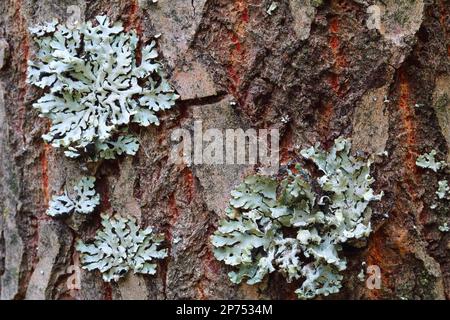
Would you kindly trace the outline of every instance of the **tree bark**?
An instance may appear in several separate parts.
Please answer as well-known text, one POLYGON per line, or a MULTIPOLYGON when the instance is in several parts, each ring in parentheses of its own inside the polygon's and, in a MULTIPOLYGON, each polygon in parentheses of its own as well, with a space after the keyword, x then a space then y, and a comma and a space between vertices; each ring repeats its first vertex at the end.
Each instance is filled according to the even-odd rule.
POLYGON ((351 138, 355 152, 375 153, 387 151, 387 157, 379 157, 373 166, 374 190, 384 192, 383 200, 373 205, 372 224, 375 229, 362 248, 344 248, 348 264, 342 291, 328 298, 357 299, 446 299, 450 297, 450 233, 440 232, 438 226, 449 221, 449 201, 442 202, 432 211, 438 181, 449 177, 448 172, 436 173, 416 167, 416 157, 435 148, 439 158, 450 162, 450 0, 392 0, 379 1, 323 0, 278 0, 278 7, 269 15, 266 11, 272 0, 159 0, 155 5, 149 0, 3 0, 0 4, 0 236, 0 299, 292 299, 298 283, 287 284, 273 274, 260 285, 234 285, 228 279, 229 268, 214 259, 209 238, 224 215, 230 192, 245 176, 256 171, 255 165, 179 165, 168 163, 171 146, 170 134, 179 127, 192 130, 194 120, 203 120, 203 128, 278 128, 281 134, 280 153, 281 166, 294 159, 297 150, 319 142, 328 148, 339 135, 351 138), (65 157, 62 152, 45 144, 41 138, 49 124, 31 107, 41 93, 26 83, 27 61, 35 51, 28 28, 56 17, 65 22, 72 14, 66 9, 72 5, 81 8, 81 17, 87 21, 106 13, 111 19, 124 21, 127 28, 135 28, 144 40, 160 33, 159 51, 172 83, 181 97, 174 109, 164 113, 159 127, 132 128, 139 138, 141 146, 137 155, 103 162, 96 169, 65 157), (155 276, 128 275, 117 283, 104 283, 98 272, 80 271, 80 289, 69 289, 73 277, 67 269, 79 261, 74 246, 76 239, 91 240, 100 225, 99 212, 116 212, 137 217, 143 227, 150 225, 165 235, 169 255, 159 266, 155 276), (102 204, 91 218, 52 219, 45 214, 50 198, 94 170, 102 204), (357 278, 363 262, 381 269, 381 289, 370 289, 357 278), (367 8, 372 5, 381 7, 381 26, 369 29, 367 8), (289 121, 280 120, 288 114, 289 121))

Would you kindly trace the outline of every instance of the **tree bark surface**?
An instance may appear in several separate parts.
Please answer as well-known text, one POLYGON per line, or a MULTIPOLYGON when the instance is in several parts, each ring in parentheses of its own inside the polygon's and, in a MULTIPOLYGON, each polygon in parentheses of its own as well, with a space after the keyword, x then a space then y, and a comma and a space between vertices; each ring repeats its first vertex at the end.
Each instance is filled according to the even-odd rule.
POLYGON ((448 299, 450 295, 450 233, 440 232, 438 226, 449 220, 448 200, 432 210, 438 181, 449 176, 416 167, 416 157, 435 148, 440 158, 450 163, 450 0, 350 1, 279 0, 277 9, 270 15, 266 11, 272 0, 159 0, 155 5, 149 0, 2 0, 0 7, 0 298, 6 299, 292 299, 298 283, 287 284, 279 275, 272 275, 256 286, 232 284, 228 279, 229 268, 214 259, 209 238, 224 215, 230 192, 245 176, 255 172, 255 166, 237 165, 178 165, 167 162, 172 146, 170 135, 177 127, 192 130, 194 120, 201 120, 204 128, 276 128, 280 130, 280 158, 282 166, 295 158, 297 150, 319 142, 328 148, 338 136, 352 138, 354 151, 371 154, 387 151, 387 157, 378 157, 373 167, 375 192, 385 191, 383 199, 373 205, 372 223, 374 231, 361 248, 345 248, 343 253, 348 261, 342 291, 328 298, 357 299, 448 299), (164 113, 159 127, 131 128, 139 138, 141 146, 136 156, 105 161, 96 168, 65 158, 62 152, 45 144, 41 138, 50 124, 31 107, 41 93, 26 83, 27 60, 33 57, 35 48, 27 28, 55 18, 65 21, 72 15, 67 9, 71 4, 80 7, 82 19, 91 20, 98 14, 107 14, 113 21, 122 20, 128 28, 135 28, 145 41, 160 33, 159 50, 171 82, 181 96, 174 109, 164 113), (69 290, 70 274, 67 269, 79 261, 74 246, 77 239, 91 240, 100 225, 100 212, 134 215, 142 226, 151 226, 165 234, 169 256, 159 265, 155 276, 128 275, 116 284, 103 283, 99 272, 80 271, 80 288, 69 290), (51 197, 95 169, 97 188, 101 196, 101 207, 89 218, 52 219, 45 213, 51 197), (370 289, 357 278, 362 262, 380 267, 381 289, 370 289), (368 28, 369 5, 377 5, 382 9, 380 28, 368 28))

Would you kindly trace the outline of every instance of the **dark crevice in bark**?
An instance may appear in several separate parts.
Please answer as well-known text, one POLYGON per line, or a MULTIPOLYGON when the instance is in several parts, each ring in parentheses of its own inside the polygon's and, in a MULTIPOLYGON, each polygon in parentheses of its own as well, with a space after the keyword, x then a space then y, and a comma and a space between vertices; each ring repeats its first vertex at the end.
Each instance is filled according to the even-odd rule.
POLYGON ((214 104, 219 102, 223 100, 226 97, 227 93, 225 92, 218 92, 216 95, 212 96, 197 98, 181 100, 176 104, 182 108, 186 108, 194 106, 198 106, 214 104))

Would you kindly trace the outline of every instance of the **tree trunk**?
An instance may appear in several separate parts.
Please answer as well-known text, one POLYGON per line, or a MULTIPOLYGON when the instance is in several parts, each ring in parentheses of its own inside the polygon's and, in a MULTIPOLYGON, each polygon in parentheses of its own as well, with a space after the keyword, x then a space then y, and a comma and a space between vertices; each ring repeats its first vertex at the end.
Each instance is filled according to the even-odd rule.
POLYGON ((3 0, 0 4, 0 274, 0 299, 291 299, 298 283, 288 284, 272 275, 259 285, 233 285, 228 278, 229 268, 214 258, 209 238, 227 206, 230 191, 247 175, 256 172, 254 165, 180 165, 168 163, 171 146, 170 134, 179 127, 192 129, 194 120, 203 120, 203 128, 276 128, 280 130, 280 160, 282 166, 295 158, 298 147, 304 148, 319 142, 327 148, 339 136, 352 138, 354 151, 372 154, 387 151, 387 157, 379 157, 373 166, 374 190, 384 192, 383 200, 373 205, 372 224, 374 230, 362 248, 344 248, 348 264, 341 292, 328 298, 359 299, 445 299, 450 297, 450 233, 439 231, 438 227, 449 220, 449 202, 444 200, 432 211, 438 181, 448 177, 448 173, 417 168, 415 161, 419 155, 436 149, 441 160, 450 161, 450 0, 394 0, 277 0, 278 7, 269 14, 267 10, 272 0, 159 0, 155 5, 149 0, 3 0), (144 40, 160 33, 159 50, 171 82, 181 96, 175 108, 165 113, 160 127, 133 128, 141 143, 137 156, 104 161, 96 168, 84 168, 81 162, 65 158, 62 152, 45 144, 41 137, 48 129, 48 123, 31 107, 41 93, 26 83, 27 63, 36 50, 27 28, 55 18, 65 21, 72 16, 71 5, 81 8, 81 19, 92 20, 96 15, 105 14, 136 30, 144 40), (100 225, 99 212, 136 216, 142 226, 151 226, 165 234, 169 256, 159 264, 156 276, 146 276, 130 274, 117 283, 105 283, 98 272, 78 271, 78 257, 74 247, 77 239, 90 240, 100 225), (93 169, 102 203, 93 216, 81 221, 75 218, 53 219, 45 214, 51 198, 93 169), (357 277, 363 263, 380 267, 381 288, 371 289, 357 277), (372 4, 381 8, 381 22, 378 26, 369 9, 372 4), (73 274, 79 274, 79 287, 70 287, 76 280, 73 274))

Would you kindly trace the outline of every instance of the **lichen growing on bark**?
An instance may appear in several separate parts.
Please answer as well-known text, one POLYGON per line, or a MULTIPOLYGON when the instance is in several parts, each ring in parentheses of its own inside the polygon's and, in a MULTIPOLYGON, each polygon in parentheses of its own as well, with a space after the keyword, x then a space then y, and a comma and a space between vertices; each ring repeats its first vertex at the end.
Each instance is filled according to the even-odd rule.
POLYGON ((135 30, 126 31, 120 22, 111 24, 107 16, 98 16, 94 25, 91 21, 71 29, 55 20, 40 26, 29 28, 34 40, 38 47, 34 60, 28 62, 27 82, 47 91, 33 106, 40 112, 41 116, 51 120, 50 131, 42 137, 53 146, 65 148, 67 156, 74 158, 84 154, 112 158, 118 153, 136 154, 137 139, 129 136, 122 137, 118 130, 134 122, 142 126, 159 125, 158 112, 172 108, 178 96, 166 80, 161 63, 156 60, 158 56, 155 40, 145 45, 139 53, 139 39, 135 30), (132 144, 122 144, 123 139, 134 140, 132 144), (136 57, 141 55, 140 64, 136 57), (120 148, 110 147, 121 144, 120 148))
POLYGON ((93 212, 100 202, 100 197, 94 189, 95 177, 83 177, 74 188, 74 192, 70 193, 66 190, 63 195, 54 196, 51 201, 48 209, 47 214, 52 217, 70 214, 70 213, 89 214, 93 212))
POLYGON ((229 273, 230 280, 237 284, 244 280, 249 284, 260 283, 267 274, 277 271, 284 275, 288 283, 298 278, 303 280, 301 287, 296 292, 299 298, 308 299, 321 295, 328 295, 340 291, 342 278, 341 271, 346 270, 346 260, 339 255, 343 245, 351 240, 367 237, 371 231, 370 222, 371 210, 368 203, 381 199, 382 194, 376 195, 370 185, 375 181, 370 175, 370 162, 350 155, 351 142, 340 137, 328 153, 317 146, 300 151, 303 157, 314 162, 323 175, 314 182, 312 176, 299 164, 280 181, 276 178, 256 175, 248 177, 232 192, 225 219, 220 222, 219 227, 211 238, 216 259, 238 269, 229 273), (289 236, 288 230, 294 230, 295 236, 289 236), (316 191, 316 184, 321 187, 316 191))
POLYGON ((83 268, 91 271, 96 269, 100 271, 105 282, 117 281, 131 269, 134 273, 148 274, 152 275, 156 273, 156 260, 162 259, 167 256, 167 249, 158 249, 164 240, 164 234, 154 234, 152 227, 141 230, 135 218, 125 218, 117 215, 111 218, 106 215, 102 215, 102 223, 103 229, 98 231, 93 244, 86 244, 81 241, 77 243, 76 248, 81 254, 80 260, 83 268))

